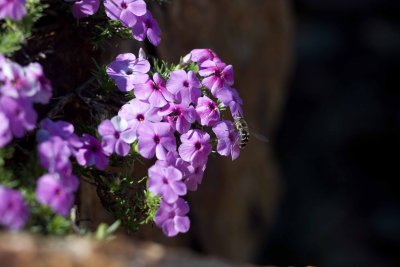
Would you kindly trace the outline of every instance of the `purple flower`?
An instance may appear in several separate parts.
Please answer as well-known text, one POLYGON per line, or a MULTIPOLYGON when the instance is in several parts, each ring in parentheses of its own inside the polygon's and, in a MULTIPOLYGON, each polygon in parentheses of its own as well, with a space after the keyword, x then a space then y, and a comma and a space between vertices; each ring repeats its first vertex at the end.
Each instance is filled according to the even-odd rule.
POLYGON ((164 201, 161 201, 160 205, 155 215, 155 222, 157 226, 161 227, 165 235, 170 237, 175 236, 179 233, 185 233, 189 230, 190 226, 190 219, 186 216, 189 211, 189 207, 187 203, 182 198, 178 198, 178 200, 174 203, 170 204, 164 201))
POLYGON ((176 150, 176 141, 171 128, 169 124, 165 122, 160 122, 158 123, 143 123, 138 130, 138 145, 139 153, 144 157, 149 159, 155 156, 161 160, 165 159, 168 152, 176 150))
POLYGON ((188 104, 193 103, 197 103, 197 99, 201 96, 201 84, 198 80, 195 73, 192 70, 187 73, 183 70, 177 70, 170 73, 170 78, 168 79, 166 87, 171 93, 175 95, 176 100, 180 103, 182 102, 188 104))
POLYGON ((137 22, 137 17, 142 16, 147 12, 146 3, 142 0, 106 0, 104 3, 106 13, 109 18, 113 20, 118 20, 122 22, 126 27, 130 27, 134 26, 137 22))
POLYGON ((188 175, 184 177, 184 181, 188 190, 192 191, 196 191, 198 187, 198 185, 200 185, 203 179, 205 168, 206 170, 206 164, 202 165, 195 167, 191 165, 188 165, 187 170, 188 168, 188 175))
POLYGON ((195 130, 190 130, 185 134, 181 135, 181 140, 182 144, 179 146, 178 151, 181 158, 185 161, 191 163, 195 167, 203 165, 207 162, 208 156, 211 152, 211 145, 209 144, 210 138, 209 134, 200 130, 194 129, 195 130))
POLYGON ((135 54, 129 53, 125 53, 117 56, 116 60, 111 63, 107 66, 106 72, 116 83, 119 89, 124 92, 132 90, 136 84, 141 84, 146 82, 150 77, 146 74, 150 69, 150 63, 146 59, 136 58, 135 54))
POLYGON ((191 61, 198 63, 200 66, 204 61, 209 60, 213 60, 217 58, 217 56, 214 51, 213 51, 210 49, 193 49, 188 55, 190 54, 190 57, 191 61))
POLYGON ((10 18, 14 20, 19 20, 26 15, 26 6, 25 8, 26 1, 24 0, 4 0, 0 2, 0 19, 6 18, 10 18))
POLYGON ((72 153, 67 142, 61 138, 57 136, 52 136, 47 140, 43 142, 38 145, 38 153, 41 166, 49 171, 50 173, 59 172, 67 173, 71 171, 71 164, 69 158, 72 153))
POLYGON ((44 104, 48 104, 49 101, 52 95, 52 87, 50 82, 44 74, 43 69, 41 65, 37 63, 32 63, 25 67, 25 74, 31 88, 32 94, 30 97, 33 102, 44 104))
POLYGON ((134 130, 128 127, 127 121, 117 115, 110 120, 106 120, 101 123, 98 127, 98 131, 102 138, 102 148, 106 155, 110 155, 114 152, 118 155, 125 156, 129 153, 130 149, 130 144, 132 144, 136 138, 136 134, 134 130))
POLYGON ((184 196, 187 192, 186 186, 182 180, 182 173, 176 168, 171 166, 165 167, 156 164, 149 168, 148 173, 149 178, 148 181, 148 190, 154 194, 162 196, 163 200, 169 203, 173 203, 177 200, 179 196, 184 196))
POLYGON ((217 122, 220 120, 220 111, 219 111, 217 103, 216 103, 212 100, 206 96, 204 96, 199 98, 197 102, 196 111, 199 116, 201 125, 206 126, 212 126, 217 122))
POLYGON ((241 98, 240 97, 238 92, 233 88, 226 86, 216 92, 215 97, 217 97, 224 105, 229 107, 231 111, 231 113, 233 117, 237 117, 239 116, 243 117, 243 112, 242 107, 241 107, 243 103, 241 98))
POLYGON ((31 102, 24 98, 20 98, 16 99, 6 96, 0 96, 0 110, 8 117, 10 129, 15 137, 22 137, 26 131, 31 130, 35 127, 37 116, 35 111, 32 106, 31 102))
POLYGON ((0 86, 0 91, 2 95, 9 96, 14 98, 23 97, 31 97, 36 93, 29 83, 25 76, 25 72, 23 67, 16 63, 10 61, 6 61, 6 63, 2 67, 2 74, 3 84, 1 88, 0 86))
POLYGON ((100 2, 100 0, 79 0, 75 2, 72 8, 72 13, 74 17, 78 19, 81 18, 85 17, 90 16, 97 12, 99 8, 100 2))
POLYGON ((6 188, 0 185, 0 224, 14 230, 18 230, 22 228, 26 223, 29 215, 27 206, 20 192, 12 189, 6 188))
POLYGON ((147 37, 151 44, 155 45, 156 46, 160 43, 161 39, 161 31, 157 22, 152 16, 150 12, 148 11, 142 16, 137 18, 137 22, 132 28, 132 34, 135 40, 142 41, 147 37))
POLYGON ((6 115, 0 110, 0 148, 3 147, 9 143, 12 139, 12 134, 10 130, 10 126, 9 121, 6 115))
POLYGON ((180 171, 182 172, 183 177, 186 177, 190 173, 188 168, 190 164, 189 163, 184 161, 180 158, 178 153, 175 150, 173 151, 168 152, 165 160, 157 160, 155 164, 156 165, 166 168, 167 167, 172 166, 176 168, 180 171))
POLYGON ((78 136, 74 135, 74 126, 70 123, 63 121, 53 121, 47 118, 40 122, 40 128, 37 133, 37 141, 40 142, 47 140, 53 136, 57 136, 66 141, 72 151, 75 152, 78 148, 82 146, 82 143, 78 136))
POLYGON ((94 165, 100 170, 104 170, 108 164, 108 158, 104 153, 101 145, 99 141, 94 137, 88 134, 83 134, 82 139, 83 145, 77 152, 75 156, 78 163, 83 166, 90 166, 94 165))
POLYGON ((72 175, 64 176, 59 175, 57 172, 53 174, 46 174, 40 177, 37 182, 36 193, 36 197, 39 202, 50 207, 57 213, 63 216, 67 216, 74 202, 74 194, 78 188, 79 184, 78 178, 72 175))
POLYGON ((227 156, 231 156, 232 160, 234 160, 238 157, 240 153, 239 143, 239 136, 233 125, 231 121, 221 121, 212 128, 213 132, 215 133, 218 140, 217 147, 217 151, 220 155, 227 156))
POLYGON ((119 116, 127 121, 129 127, 134 131, 135 135, 135 140, 137 135, 137 130, 141 124, 147 121, 153 122, 157 122, 161 121, 161 116, 157 115, 158 109, 152 108, 150 104, 146 102, 142 101, 138 99, 133 99, 124 105, 122 107, 118 114, 119 116))
POLYGON ((172 127, 182 134, 187 132, 190 128, 192 123, 196 121, 197 115, 195 110, 193 106, 189 106, 187 103, 183 103, 179 104, 170 103, 159 111, 159 115, 166 116, 166 120, 169 122, 172 127))
POLYGON ((137 84, 134 89, 135 97, 141 100, 146 100, 154 107, 164 107, 168 102, 173 100, 173 95, 167 90, 165 86, 165 82, 159 73, 155 73, 153 76, 153 80, 149 80, 145 83, 141 84, 137 84))
POLYGON ((203 62, 200 66, 199 75, 206 77, 202 80, 202 84, 207 88, 210 89, 214 96, 218 90, 227 85, 229 86, 233 85, 234 79, 233 69, 232 65, 228 65, 218 60, 207 60, 203 62))

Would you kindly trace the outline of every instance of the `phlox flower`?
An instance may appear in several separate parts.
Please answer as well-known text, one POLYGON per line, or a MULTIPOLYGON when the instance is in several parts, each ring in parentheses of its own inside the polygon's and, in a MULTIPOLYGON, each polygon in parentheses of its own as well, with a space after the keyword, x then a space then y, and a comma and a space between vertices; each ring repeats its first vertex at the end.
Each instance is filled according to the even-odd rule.
POLYGON ((208 156, 211 152, 211 144, 209 144, 210 138, 209 134, 200 130, 194 129, 184 134, 180 137, 182 144, 179 146, 178 151, 181 158, 185 161, 190 163, 195 167, 203 165, 207 162, 208 156))
POLYGON ((161 227, 165 235, 170 237, 175 236, 179 233, 185 233, 189 230, 190 226, 190 219, 186 216, 189 211, 189 207, 187 203, 182 198, 178 198, 177 202, 170 204, 164 201, 161 201, 160 205, 155 215, 155 222, 157 226, 161 227))
POLYGON ((187 168, 188 172, 186 176, 184 178, 184 182, 188 190, 192 191, 196 191, 198 187, 202 182, 204 174, 204 172, 206 168, 206 164, 202 165, 200 165, 196 167, 192 165, 188 165, 187 168))
POLYGON ((141 100, 147 101, 154 107, 164 107, 168 102, 173 100, 173 96, 166 88, 166 84, 164 80, 158 72, 153 75, 153 80, 149 79, 146 83, 141 84, 137 84, 134 89, 135 97, 141 100))
POLYGON ((199 117, 201 125, 206 126, 212 126, 217 122, 220 120, 220 112, 218 108, 218 104, 206 96, 203 96, 198 99, 196 107, 196 111, 199 117))
POLYGON ((81 18, 93 15, 94 14, 98 11, 100 3, 100 0, 79 0, 75 2, 72 8, 72 13, 75 18, 81 18))
POLYGON ((155 45, 156 46, 160 43, 161 39, 161 31, 157 22, 152 16, 150 12, 148 10, 143 16, 137 17, 137 22, 132 28, 132 34, 135 40, 142 41, 147 37, 151 44, 155 45))
POLYGON ((25 67, 25 72, 26 78, 33 93, 30 97, 33 102, 38 103, 44 104, 48 104, 49 101, 52 95, 52 87, 50 82, 44 74, 43 69, 41 65, 37 63, 32 63, 25 67))
POLYGON ((45 117, 40 123, 40 128, 37 132, 36 138, 38 142, 42 142, 54 136, 60 137, 62 139, 67 142, 68 146, 70 147, 71 151, 75 152, 78 148, 82 146, 82 143, 80 139, 74 132, 74 127, 71 123, 61 120, 57 121, 53 121, 45 117))
POLYGON ((164 122, 160 122, 158 123, 143 123, 138 130, 138 149, 140 154, 144 157, 149 159, 155 156, 158 158, 156 159, 164 160, 166 157, 168 152, 176 150, 176 141, 174 136, 173 131, 168 123, 164 122))
POLYGON ((199 75, 204 77, 202 83, 206 88, 210 89, 214 96, 218 90, 225 86, 229 86, 233 85, 234 80, 234 76, 233 69, 232 65, 227 65, 219 60, 207 60, 203 62, 200 66, 199 75))
POLYGON ((213 60, 218 58, 214 51, 213 51, 210 49, 194 49, 186 56, 190 55, 190 60, 197 63, 199 65, 201 65, 204 61, 209 60, 213 60))
POLYGON ((135 140, 137 135, 137 130, 143 122, 157 122, 161 121, 161 116, 158 115, 158 109, 154 108, 148 103, 135 98, 130 101, 126 104, 122 106, 117 116, 119 116, 127 121, 129 127, 134 131, 135 135, 135 140))
POLYGON ((12 139, 12 134, 10 130, 10 126, 9 121, 6 115, 0 110, 0 148, 3 147, 9 143, 12 139))
POLYGON ((2 0, 0 3, 0 19, 9 18, 15 20, 21 20, 26 14, 26 9, 25 4, 26 6, 26 0, 2 0))
POLYGON ((147 11, 146 4, 143 0, 105 0, 104 3, 106 13, 109 18, 113 20, 118 20, 127 27, 133 27, 137 22, 137 17, 145 15, 146 11, 147 11))
POLYGON ((90 166, 94 165, 100 170, 104 170, 108 164, 108 159, 103 150, 100 142, 94 137, 88 134, 83 134, 81 139, 83 144, 78 150, 75 154, 76 159, 79 164, 83 166, 90 166))
POLYGON ((215 97, 219 99, 224 105, 229 107, 232 115, 234 117, 243 116, 243 112, 242 107, 243 102, 239 95, 239 93, 235 89, 231 87, 225 86, 216 92, 215 97))
POLYGON ((114 61, 108 65, 106 71, 110 78, 112 78, 115 82, 120 91, 124 92, 132 90, 136 84, 141 84, 146 82, 149 78, 147 73, 150 69, 150 63, 146 59, 138 58, 132 53, 119 54, 114 61))
POLYGON ((17 99, 6 96, 0 96, 0 111, 5 115, 6 115, 9 121, 9 126, 13 136, 18 137, 22 137, 26 131, 31 130, 35 127, 36 122, 37 118, 37 114, 33 108, 31 102, 25 98, 17 98, 17 99))
POLYGON ((156 164, 149 168, 148 173, 148 190, 154 194, 162 196, 163 200, 169 203, 173 203, 177 200, 179 196, 184 196, 187 192, 186 186, 182 180, 183 177, 181 172, 176 168, 171 166, 165 167, 156 164))
POLYGON ((61 175, 57 173, 51 174, 46 174, 40 177, 37 182, 36 192, 36 198, 39 203, 46 205, 50 207, 57 213, 63 216, 67 216, 74 202, 74 193, 77 191, 79 184, 78 178, 72 175, 61 175))
POLYGON ((221 121, 215 125, 212 129, 216 136, 218 140, 217 147, 217 151, 220 155, 227 156, 231 156, 232 160, 234 160, 238 157, 240 153, 239 143, 239 136, 233 125, 231 121, 221 121))
POLYGON ((67 142, 61 138, 57 136, 53 136, 45 141, 41 142, 38 146, 38 154, 40 163, 43 168, 47 169, 50 173, 59 172, 70 172, 72 167, 69 158, 71 156, 72 152, 67 142))
POLYGON ((172 71, 166 85, 168 91, 175 95, 175 98, 178 103, 186 103, 188 104, 193 103, 197 103, 197 99, 201 96, 201 84, 197 78, 195 73, 192 70, 187 73, 183 70, 176 70, 172 71))
POLYGON ((20 192, 15 190, 4 187, 0 185, 0 225, 6 226, 10 229, 17 230, 21 229, 26 223, 29 215, 27 206, 20 192))
POLYGON ((130 149, 130 144, 132 144, 136 138, 135 130, 129 128, 127 121, 117 115, 110 120, 104 120, 98 127, 98 131, 102 138, 102 148, 106 155, 110 155, 115 152, 116 154, 121 156, 125 156, 129 153, 130 149))
POLYGON ((177 104, 171 103, 166 106, 160 110, 158 114, 165 116, 166 119, 175 130, 182 134, 187 132, 190 128, 192 123, 196 122, 197 115, 195 110, 193 106, 189 105, 186 103, 177 104))
POLYGON ((2 67, 2 74, 3 84, 0 88, 0 92, 2 95, 9 96, 14 98, 23 97, 32 97, 35 93, 34 88, 31 87, 28 81, 25 76, 25 71, 23 67, 16 63, 6 60, 4 65, 2 67))

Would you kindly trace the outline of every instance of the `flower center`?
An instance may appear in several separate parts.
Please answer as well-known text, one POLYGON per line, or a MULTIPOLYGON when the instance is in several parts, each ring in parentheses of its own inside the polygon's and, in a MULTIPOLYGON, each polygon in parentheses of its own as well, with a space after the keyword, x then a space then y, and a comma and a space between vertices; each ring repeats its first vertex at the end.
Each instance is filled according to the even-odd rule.
POLYGON ((128 8, 127 7, 127 4, 124 2, 121 3, 121 8, 124 9, 128 8))
POLYGON ((156 144, 159 144, 160 143, 160 139, 159 136, 155 135, 153 139, 156 144))
POLYGON ((98 152, 98 150, 97 146, 93 145, 90 147, 90 151, 94 153, 98 152))
POLYGON ((155 91, 159 90, 159 86, 158 88, 157 84, 153 83, 153 90, 157 90, 155 91))
POLYGON ((220 70, 216 70, 215 72, 215 76, 220 77, 221 77, 221 71, 220 70))
POLYGON ((199 150, 202 146, 200 142, 196 142, 195 145, 195 149, 198 150, 199 150))
POLYGON ((184 81, 183 84, 184 87, 189 87, 189 82, 188 81, 184 81))
POLYGON ((128 69, 126 72, 127 75, 132 75, 133 74, 133 70, 132 69, 128 69))
POLYGON ((165 177, 164 176, 162 180, 163 184, 168 184, 169 183, 167 178, 165 177))
POLYGON ((140 121, 144 121, 144 117, 143 114, 138 114, 137 116, 137 120, 140 121))
POLYGON ((168 214, 168 218, 172 219, 173 218, 175 217, 175 212, 174 211, 170 211, 168 214))
POLYGON ((216 107, 214 103, 213 102, 209 102, 208 105, 208 106, 210 110, 214 110, 216 107))
POLYGON ((114 135, 115 139, 119 139, 120 137, 120 133, 119 132, 115 132, 114 135))
POLYGON ((54 191, 54 193, 57 197, 58 196, 62 193, 61 192, 60 188, 56 188, 54 191))

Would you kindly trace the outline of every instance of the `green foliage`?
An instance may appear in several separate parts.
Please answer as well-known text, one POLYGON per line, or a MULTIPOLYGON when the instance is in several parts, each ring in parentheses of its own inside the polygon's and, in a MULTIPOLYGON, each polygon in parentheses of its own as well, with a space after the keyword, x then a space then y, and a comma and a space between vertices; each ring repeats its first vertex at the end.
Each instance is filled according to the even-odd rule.
POLYGON ((106 20, 104 24, 96 25, 95 26, 92 41, 93 45, 95 49, 105 49, 108 44, 108 40, 112 38, 131 39, 132 35, 131 36, 131 31, 130 29, 123 26, 121 22, 116 20, 106 20))
POLYGON ((8 147, 6 148, 0 148, 0 184, 4 186, 12 188, 17 186, 18 184, 18 180, 13 179, 13 175, 12 171, 11 171, 5 167, 5 162, 7 159, 11 159, 14 153, 14 149, 12 147, 8 147))
POLYGON ((121 222, 120 220, 116 220, 112 225, 108 226, 107 224, 103 223, 100 224, 97 229, 95 233, 95 235, 96 239, 101 240, 111 240, 114 238, 114 234, 118 229, 121 224, 121 222))
POLYGON ((20 21, 16 21, 9 19, 5 19, 0 25, 1 32, 0 35, 0 52, 8 56, 21 49, 21 46, 26 43, 27 39, 32 35, 32 29, 34 24, 43 16, 43 11, 49 6, 43 3, 39 0, 27 0, 26 6, 27 8, 27 15, 20 21))

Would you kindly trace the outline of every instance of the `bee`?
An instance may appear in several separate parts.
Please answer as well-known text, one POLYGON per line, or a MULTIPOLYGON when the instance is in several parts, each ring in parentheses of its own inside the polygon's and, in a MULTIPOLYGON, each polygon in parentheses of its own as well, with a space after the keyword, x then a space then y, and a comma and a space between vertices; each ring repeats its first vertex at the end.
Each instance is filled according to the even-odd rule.
POLYGON ((249 129, 247 123, 244 119, 243 117, 237 117, 235 118, 234 119, 234 126, 238 133, 239 137, 239 147, 240 149, 244 149, 248 142, 250 137, 250 134, 249 129))

